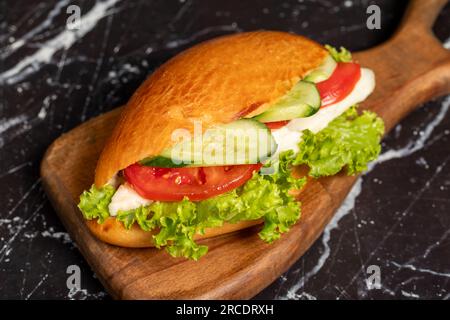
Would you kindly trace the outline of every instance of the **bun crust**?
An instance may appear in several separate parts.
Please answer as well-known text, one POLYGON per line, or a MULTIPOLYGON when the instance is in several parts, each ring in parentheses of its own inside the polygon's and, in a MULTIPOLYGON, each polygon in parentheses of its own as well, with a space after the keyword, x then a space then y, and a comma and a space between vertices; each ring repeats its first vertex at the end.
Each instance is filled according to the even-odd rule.
POLYGON ((193 120, 201 121, 203 131, 215 125, 228 123, 239 118, 261 113, 275 100, 283 95, 301 78, 310 70, 319 66, 327 54, 326 50, 320 45, 304 37, 282 32, 261 31, 244 33, 221 37, 199 44, 179 54, 165 63, 150 76, 139 88, 125 107, 117 124, 105 146, 98 160, 95 177, 95 184, 100 187, 107 183, 118 171, 144 158, 157 155, 172 145, 171 136, 175 129, 184 128, 193 133, 193 120))
MULTIPOLYGON (((114 218, 109 218, 103 222, 105 223, 99 224, 94 220, 86 220, 87 225, 91 232, 99 239, 107 243, 118 246, 125 247, 135 248, 154 247, 152 236, 156 232, 149 232, 143 231, 140 227, 135 224, 128 230, 124 228, 123 224, 114 218)), ((254 220, 252 221, 246 221, 233 224, 226 223, 221 227, 206 229, 204 235, 196 235, 195 239, 209 238, 243 229, 262 223, 262 220, 254 220)))
MULTIPOLYGON (((124 109, 98 160, 95 177, 95 184, 100 187, 107 183, 117 172, 144 158, 160 154, 162 150, 172 145, 171 135, 174 130, 181 128, 186 129, 193 133, 193 120, 201 121, 203 130, 218 124, 224 124, 243 117, 248 117, 261 113, 275 100, 282 96, 301 78, 309 71, 319 66, 327 54, 326 50, 320 45, 304 37, 282 32, 260 31, 237 34, 218 38, 197 45, 179 54, 164 64, 149 77, 138 89, 124 109)), ((153 232, 146 232, 134 224, 130 230, 125 229, 122 223, 113 218, 108 218, 102 225, 93 220, 85 221, 91 232, 102 241, 118 246, 137 248, 154 246, 152 239, 153 232)), ((262 223, 262 219, 231 224, 225 223, 222 227, 207 229, 205 234, 196 236, 196 239, 208 238, 250 227, 262 223)))

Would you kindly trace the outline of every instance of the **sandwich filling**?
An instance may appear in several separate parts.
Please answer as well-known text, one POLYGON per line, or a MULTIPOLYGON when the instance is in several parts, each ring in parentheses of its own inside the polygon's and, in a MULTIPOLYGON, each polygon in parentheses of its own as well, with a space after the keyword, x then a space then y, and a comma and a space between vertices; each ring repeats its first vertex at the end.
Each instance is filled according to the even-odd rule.
POLYGON ((293 196, 306 185, 306 177, 292 177, 292 167, 300 165, 308 168, 308 175, 314 178, 333 175, 345 168, 348 174, 355 174, 366 169, 368 163, 377 157, 381 149, 380 142, 384 130, 383 121, 372 112, 357 113, 357 103, 364 101, 373 91, 376 80, 372 71, 361 67, 352 61, 351 54, 343 48, 339 50, 326 46, 330 53, 321 67, 311 72, 290 91, 261 114, 251 119, 242 119, 227 127, 237 131, 242 127, 262 128, 262 139, 269 142, 265 152, 258 151, 254 158, 242 160, 235 158, 218 166, 200 162, 188 165, 182 162, 168 161, 165 154, 149 159, 145 159, 124 169, 114 181, 101 188, 93 187, 81 195, 79 207, 86 219, 97 219, 99 224, 112 217, 122 222, 126 229, 136 224, 145 231, 159 230, 152 238, 156 247, 165 247, 172 256, 198 259, 207 252, 207 247, 194 241, 194 235, 204 233, 207 228, 219 227, 226 223, 263 219, 264 225, 259 233, 260 238, 269 243, 277 239, 300 219, 300 202, 293 196))

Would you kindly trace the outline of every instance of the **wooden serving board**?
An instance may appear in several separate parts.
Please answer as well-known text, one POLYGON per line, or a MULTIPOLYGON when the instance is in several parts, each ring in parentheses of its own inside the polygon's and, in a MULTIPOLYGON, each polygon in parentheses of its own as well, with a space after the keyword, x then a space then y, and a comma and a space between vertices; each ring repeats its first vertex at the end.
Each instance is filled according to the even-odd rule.
MULTIPOLYGON (((82 253, 112 297, 123 299, 246 299, 255 295, 288 269, 311 245, 319 236, 351 188, 356 178, 340 175, 310 182, 300 196, 302 203, 302 217, 299 223, 280 239, 271 245, 264 244, 257 235, 258 226, 238 232, 202 241, 209 246, 209 253, 197 262, 171 258, 164 250, 150 249, 130 249, 112 246, 98 240, 90 234, 76 205, 80 194, 92 184, 94 169, 98 156, 120 113, 120 108, 92 119, 58 138, 47 150, 41 166, 42 181, 53 206, 82 253)), ((450 92, 450 54, 432 34, 431 27, 445 0, 412 1, 398 32, 389 41, 372 49, 355 54, 356 60, 375 71, 377 78, 376 92, 362 105, 367 109, 373 110, 384 119, 387 131, 418 105, 434 97, 450 92)))

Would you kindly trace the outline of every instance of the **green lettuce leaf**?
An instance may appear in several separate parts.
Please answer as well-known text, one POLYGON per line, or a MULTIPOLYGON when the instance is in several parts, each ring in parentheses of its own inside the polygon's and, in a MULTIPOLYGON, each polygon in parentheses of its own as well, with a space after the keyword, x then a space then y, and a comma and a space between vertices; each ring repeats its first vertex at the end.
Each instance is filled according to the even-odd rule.
MULTIPOLYGON (((306 182, 305 178, 298 179, 291 177, 291 165, 295 158, 292 150, 281 154, 276 172, 270 175, 261 175, 257 173, 241 187, 234 190, 203 201, 193 202, 186 198, 179 202, 164 202, 156 201, 149 205, 126 211, 119 211, 116 217, 128 230, 136 222, 144 231, 159 230, 153 237, 156 248, 164 247, 173 257, 183 257, 196 260, 207 253, 208 247, 199 244, 193 239, 196 234, 203 234, 207 228, 220 227, 226 222, 235 223, 242 221, 264 219, 264 226, 259 234, 260 238, 269 243, 277 239, 300 219, 300 204, 289 192, 295 189, 301 189, 306 182)), ((107 207, 113 193, 112 187, 106 186, 102 189, 98 189, 93 186, 89 192, 83 193, 79 207, 87 219, 99 218, 100 223, 108 216, 107 207)))
POLYGON ((316 178, 323 176, 328 176, 336 174, 345 166, 348 174, 351 175, 367 169, 368 162, 376 159, 380 152, 381 148, 380 142, 384 129, 384 123, 375 113, 371 112, 365 111, 360 115, 357 114, 356 105, 330 123, 326 128, 315 134, 308 130, 303 131, 302 139, 299 145, 299 151, 293 163, 295 165, 306 165, 310 167, 309 175, 316 178))
POLYGON ((107 185, 101 188, 97 188, 94 184, 89 191, 84 191, 80 197, 80 201, 78 207, 83 214, 84 218, 88 220, 97 219, 98 223, 103 223, 105 219, 109 217, 108 206, 115 191, 114 187, 107 185))
POLYGON ((329 45, 325 45, 325 47, 336 62, 351 62, 352 60, 352 56, 351 52, 344 48, 345 47, 340 47, 339 50, 329 45))

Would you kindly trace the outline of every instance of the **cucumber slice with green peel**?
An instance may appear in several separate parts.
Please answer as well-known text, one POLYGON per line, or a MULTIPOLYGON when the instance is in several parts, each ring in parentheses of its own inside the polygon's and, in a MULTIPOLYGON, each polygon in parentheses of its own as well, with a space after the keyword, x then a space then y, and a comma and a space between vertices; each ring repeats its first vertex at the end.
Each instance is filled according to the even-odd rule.
POLYGON ((277 150, 277 145, 269 129, 263 124, 252 119, 241 119, 231 123, 215 127, 207 130, 202 134, 176 144, 171 148, 164 150, 159 156, 145 159, 139 162, 144 165, 163 167, 204 166, 215 166, 249 164, 254 164, 262 162, 268 159, 277 150))
POLYGON ((156 157, 152 157, 146 158, 138 162, 142 165, 164 168, 175 168, 184 167, 187 165, 183 163, 181 163, 177 164, 173 162, 171 158, 166 157, 162 156, 154 156, 156 157))
POLYGON ((277 101, 265 112, 253 118, 254 119, 263 122, 273 122, 293 119, 298 118, 308 117, 314 114, 319 110, 321 103, 320 95, 314 83, 301 80, 289 92, 277 101))
POLYGON ((317 68, 311 71, 303 80, 306 81, 316 83, 323 81, 329 78, 334 71, 337 65, 336 61, 335 61, 331 55, 328 55, 324 60, 324 62, 317 68))

